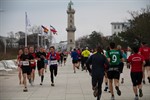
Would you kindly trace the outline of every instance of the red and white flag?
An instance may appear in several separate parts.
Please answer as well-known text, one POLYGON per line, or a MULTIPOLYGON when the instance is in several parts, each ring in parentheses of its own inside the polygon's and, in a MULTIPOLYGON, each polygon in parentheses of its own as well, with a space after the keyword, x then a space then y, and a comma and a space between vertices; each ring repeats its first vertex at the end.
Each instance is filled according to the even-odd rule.
POLYGON ((57 31, 54 27, 50 25, 50 30, 52 33, 57 35, 57 31))

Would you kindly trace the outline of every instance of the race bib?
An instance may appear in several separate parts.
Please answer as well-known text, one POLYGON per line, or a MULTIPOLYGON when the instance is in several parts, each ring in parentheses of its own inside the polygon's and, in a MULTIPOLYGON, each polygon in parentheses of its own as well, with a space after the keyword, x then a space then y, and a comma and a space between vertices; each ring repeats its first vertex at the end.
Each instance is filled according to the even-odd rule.
POLYGON ((49 62, 49 65, 56 65, 58 63, 57 60, 53 60, 49 62))
POLYGON ((36 62, 32 61, 29 63, 33 64, 36 62))
POLYGON ((25 66, 29 66, 29 61, 22 61, 22 65, 25 66))

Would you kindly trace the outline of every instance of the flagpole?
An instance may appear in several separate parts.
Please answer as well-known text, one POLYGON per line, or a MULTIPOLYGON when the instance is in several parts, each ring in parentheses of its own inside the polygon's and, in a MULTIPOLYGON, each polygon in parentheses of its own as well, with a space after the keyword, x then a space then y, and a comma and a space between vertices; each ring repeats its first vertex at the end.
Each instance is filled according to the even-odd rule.
POLYGON ((37 33, 37 46, 39 49, 39 33, 37 33))
POLYGON ((43 48, 43 31, 42 29, 41 40, 41 45, 43 48))
POLYGON ((27 47, 27 12, 25 12, 25 47, 27 47))

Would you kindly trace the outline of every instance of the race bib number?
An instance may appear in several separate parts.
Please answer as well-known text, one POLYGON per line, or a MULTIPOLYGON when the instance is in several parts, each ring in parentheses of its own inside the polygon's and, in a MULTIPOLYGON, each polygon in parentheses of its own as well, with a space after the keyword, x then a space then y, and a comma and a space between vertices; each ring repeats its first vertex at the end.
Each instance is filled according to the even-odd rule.
POLYGON ((50 65, 56 65, 58 63, 57 60, 52 60, 54 61, 50 61, 49 64, 50 65))
POLYGON ((22 61, 22 65, 25 66, 29 66, 29 61, 22 61))
POLYGON ((32 61, 29 63, 33 64, 36 62, 32 61))

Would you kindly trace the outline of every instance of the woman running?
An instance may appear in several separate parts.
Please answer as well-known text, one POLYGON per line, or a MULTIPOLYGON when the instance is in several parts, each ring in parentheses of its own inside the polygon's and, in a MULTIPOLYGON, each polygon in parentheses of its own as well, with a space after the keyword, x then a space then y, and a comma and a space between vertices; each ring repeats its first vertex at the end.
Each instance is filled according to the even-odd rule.
POLYGON ((22 65, 20 59, 21 55, 23 54, 23 50, 21 48, 18 53, 17 58, 18 70, 19 83, 20 84, 22 84, 22 79, 21 81, 22 77, 22 71, 21 67, 22 65))

